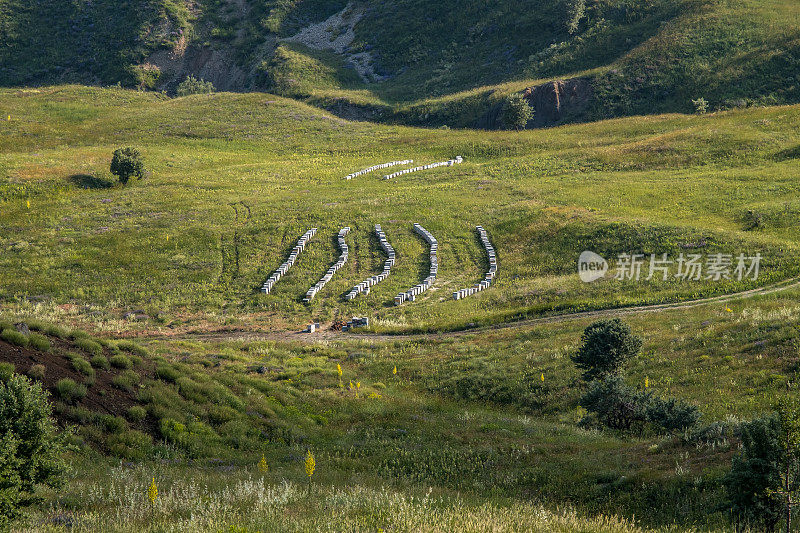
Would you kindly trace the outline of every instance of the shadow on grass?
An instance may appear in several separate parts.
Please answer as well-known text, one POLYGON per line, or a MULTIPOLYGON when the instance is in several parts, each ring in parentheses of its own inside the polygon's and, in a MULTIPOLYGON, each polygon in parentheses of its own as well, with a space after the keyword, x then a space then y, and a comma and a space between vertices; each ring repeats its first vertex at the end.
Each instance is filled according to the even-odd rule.
POLYGON ((782 161, 794 159, 800 159, 800 145, 790 148, 782 150, 774 154, 774 159, 778 161, 782 161))
POLYGON ((85 189, 102 189, 111 188, 115 185, 114 181, 108 178, 100 177, 87 174, 76 174, 70 176, 67 178, 69 182, 78 187, 85 189))

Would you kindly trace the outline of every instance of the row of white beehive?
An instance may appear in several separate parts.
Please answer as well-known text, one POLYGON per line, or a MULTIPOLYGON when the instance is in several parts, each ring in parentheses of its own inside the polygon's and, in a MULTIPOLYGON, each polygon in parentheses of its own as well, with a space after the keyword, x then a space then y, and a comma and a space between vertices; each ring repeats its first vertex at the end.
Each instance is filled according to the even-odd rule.
POLYGON ((361 170, 345 176, 345 179, 349 180, 356 177, 372 172, 376 170, 380 170, 386 168, 399 165, 412 164, 414 160, 403 160, 401 161, 395 161, 377 165, 361 170))
POLYGON ((438 271, 438 242, 431 233, 419 224, 415 222, 414 227, 414 231, 423 237, 430 246, 429 256, 430 262, 430 269, 429 274, 421 283, 416 285, 408 290, 397 295, 394 299, 395 305, 400 305, 406 301, 414 301, 417 296, 428 289, 435 282, 438 271))
POLYGON ((371 277, 354 286, 346 296, 346 299, 351 300, 355 298, 361 293, 368 295, 371 287, 379 283, 384 280, 389 276, 391 268, 395 262, 396 256, 393 248, 388 241, 379 224, 375 224, 375 232, 382 248, 388 257, 384 264, 383 271, 379 274, 371 277))
POLYGON ((385 175, 383 179, 387 180, 403 175, 418 171, 425 170, 442 166, 451 166, 462 163, 464 159, 460 156, 457 156, 456 158, 446 161, 434 163, 402 170, 391 174, 385 175))
POLYGON ((290 254, 286 262, 280 265, 276 271, 267 279, 261 288, 261 292, 268 294, 274 285, 282 276, 286 274, 291 266, 293 266, 298 256, 305 248, 305 246, 310 239, 316 234, 317 228, 313 228, 308 231, 300 238, 290 254))
POLYGON ((471 295, 490 287, 496 275, 497 269, 497 260, 495 250, 489 239, 486 230, 481 226, 477 226, 476 229, 478 232, 482 243, 487 253, 489 260, 489 269, 484 279, 470 288, 462 289, 453 293, 453 299, 458 300, 471 295))
POLYGON ((349 248, 346 242, 346 236, 350 231, 350 227, 345 227, 340 230, 338 234, 338 244, 341 251, 341 255, 335 264, 331 266, 323 277, 312 287, 308 291, 303 301, 308 304, 315 296, 328 282, 343 265, 347 262, 349 254, 349 248))

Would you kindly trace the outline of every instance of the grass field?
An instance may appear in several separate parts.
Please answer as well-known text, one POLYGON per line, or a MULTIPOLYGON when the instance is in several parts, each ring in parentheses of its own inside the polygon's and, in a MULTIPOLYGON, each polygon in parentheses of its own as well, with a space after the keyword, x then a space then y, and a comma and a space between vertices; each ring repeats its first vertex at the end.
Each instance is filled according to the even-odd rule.
POLYGON ((3 306, 50 318, 91 313, 93 326, 112 332, 141 329, 179 329, 242 324, 263 328, 299 327, 308 320, 367 315, 381 331, 452 329, 551 312, 673 300, 734 291, 796 276, 796 167, 798 107, 738 111, 703 117, 671 116, 620 120, 520 134, 410 129, 344 122, 289 100, 262 94, 225 94, 169 99, 146 93, 67 86, 32 90, 5 90, 0 97, 5 120, 0 161, 4 255, 0 258, 3 306), (764 258, 758 282, 669 281, 580 283, 576 274, 577 256, 586 248, 612 259, 619 253, 761 253, 764 258), (439 280, 417 303, 394 308, 392 296, 422 280, 427 264, 424 243, 410 231, 413 222, 424 224, 441 243, 439 280), (104 188, 111 151, 126 144, 142 148, 151 175, 137 186, 104 188), (383 181, 379 172, 345 182, 343 175, 373 164, 407 157, 423 163, 442 160, 461 155, 466 163, 383 181), (380 222, 399 256, 391 277, 366 296, 347 303, 342 298, 352 285, 377 272, 384 259, 371 230, 380 222), (455 303, 449 293, 479 281, 488 265, 473 227, 483 224, 498 250, 500 271, 495 288, 455 303), (335 232, 350 225, 353 257, 309 307, 301 303, 302 295, 338 257, 335 232), (256 289, 284 259, 298 237, 312 225, 321 229, 297 264, 267 297, 256 289), (124 313, 141 309, 154 319, 138 323, 120 320, 124 313))
POLYGON ((737 423, 765 412, 798 376, 798 290, 624 317, 645 344, 628 366, 627 382, 698 405, 701 425, 685 434, 625 433, 584 428, 578 400, 584 385, 570 358, 592 317, 441 335, 445 331, 589 309, 605 309, 731 293, 796 277, 800 106, 748 109, 702 116, 662 115, 522 132, 425 129, 343 121, 295 101, 268 94, 218 94, 177 98, 126 90, 62 86, 0 90, 0 250, 0 314, 10 322, 23 320, 48 338, 47 352, 0 339, 0 355, 26 373, 33 361, 44 365, 59 421, 75 425, 72 475, 65 490, 50 493, 18 527, 32 531, 91 530, 194 531, 400 531, 499 530, 559 531, 730 530, 720 480, 738 449, 737 423), (755 281, 601 281, 586 285, 577 278, 576 258, 586 248, 612 259, 618 253, 762 253, 762 277, 755 281), (439 239, 440 273, 433 288, 413 303, 392 306, 393 295, 423 279, 428 266, 425 243, 411 231, 418 221, 439 239), (140 147, 150 174, 128 187, 109 186, 108 164, 115 147, 140 147), (460 155, 465 163, 383 180, 380 172, 346 181, 344 175, 374 164, 409 157, 422 164, 460 155), (384 260, 372 231, 379 222, 399 255, 390 279, 350 303, 342 298, 352 285, 379 271, 384 260), (404 336, 294 335, 311 318, 324 321, 369 315, 372 332, 404 336), (488 264, 473 227, 485 226, 499 254, 497 285, 457 303, 449 294, 482 278, 488 264), (337 258, 336 231, 350 225, 351 260, 307 307, 302 295, 337 258), (320 230, 287 276, 266 296, 257 289, 312 225, 320 230), (83 399, 68 398, 56 384, 64 376, 86 387, 83 399), (310 496, 302 462, 309 449, 318 461, 310 496), (148 485, 155 476, 161 496, 154 507, 146 499, 148 485), (134 336, 143 348, 113 339, 134 336), (265 474, 256 467, 263 454, 269 468, 265 474), (79 325, 97 336, 68 331, 79 325))

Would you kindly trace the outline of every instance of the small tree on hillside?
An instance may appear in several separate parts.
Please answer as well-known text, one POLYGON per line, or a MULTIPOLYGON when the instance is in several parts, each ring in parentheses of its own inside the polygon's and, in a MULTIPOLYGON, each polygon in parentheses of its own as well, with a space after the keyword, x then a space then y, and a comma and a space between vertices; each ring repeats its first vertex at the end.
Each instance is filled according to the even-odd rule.
POLYGON ((215 88, 212 82, 208 82, 201 79, 196 79, 193 75, 189 75, 185 80, 178 85, 177 90, 177 96, 180 97, 198 94, 210 94, 215 92, 215 88))
POLYGON ((723 480, 727 493, 730 509, 737 522, 761 526, 765 531, 773 531, 780 519, 781 507, 780 497, 773 491, 780 485, 780 465, 783 461, 784 451, 780 444, 781 427, 778 417, 774 415, 766 416, 741 425, 741 437, 743 449, 740 455, 733 458, 731 469, 723 480))
POLYGON ((140 152, 134 148, 129 147, 115 150, 113 154, 110 170, 114 175, 118 176, 120 182, 124 185, 128 183, 131 179, 140 179, 144 177, 145 167, 140 152))
POLYGON ((708 103, 703 97, 691 101, 694 106, 696 114, 702 115, 707 113, 709 107, 708 103))
POLYGON ((534 114, 533 110, 524 97, 520 94, 512 94, 507 98, 502 111, 502 121, 506 128, 512 128, 517 130, 524 129, 529 121, 533 118, 534 114))
POLYGON ((32 382, 26 377, 14 373, 6 382, 0 382, 0 530, 21 513, 21 509, 35 502, 35 493, 40 486, 57 487, 61 485, 66 466, 62 457, 65 450, 64 435, 59 433, 51 417, 51 408, 45 392, 39 383, 32 382))
POLYGON ((630 327, 619 319, 603 320, 593 323, 584 330, 581 340, 582 344, 578 351, 570 357, 577 367, 584 370, 583 378, 587 381, 619 374, 626 361, 638 353, 642 345, 642 339, 631 332, 630 327))
POLYGON ((565 12, 566 18, 565 25, 568 33, 571 35, 575 34, 579 29, 581 20, 583 19, 586 13, 586 4, 585 0, 566 0, 565 5, 565 12))

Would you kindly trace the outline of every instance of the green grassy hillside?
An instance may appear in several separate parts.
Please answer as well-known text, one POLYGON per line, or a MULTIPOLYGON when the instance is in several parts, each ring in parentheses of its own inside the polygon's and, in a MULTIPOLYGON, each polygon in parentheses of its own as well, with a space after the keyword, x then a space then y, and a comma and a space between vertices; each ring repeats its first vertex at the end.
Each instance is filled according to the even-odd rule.
POLYGON ((263 94, 221 94, 172 99, 146 92, 54 86, 36 90, 5 90, 0 97, 4 129, 0 170, 3 225, 0 290, 6 306, 35 308, 54 318, 91 309, 104 329, 201 328, 209 326, 298 327, 312 319, 326 321, 358 315, 371 316, 376 331, 452 329, 562 311, 670 301, 733 292, 795 276, 797 185, 794 174, 799 108, 783 107, 696 117, 669 115, 646 120, 620 120, 525 134, 427 130, 344 122, 287 99, 263 94), (759 280, 663 281, 581 283, 576 272, 577 255, 589 248, 612 260, 620 253, 762 253, 762 268, 759 280), (105 188, 110 153, 122 144, 141 147, 151 175, 137 186, 105 188), (414 221, 425 225, 441 243, 439 280, 414 304, 392 306, 393 296, 424 279, 427 262, 424 243, 410 231, 414 221), (355 284, 378 272, 384 258, 374 240, 373 225, 381 224, 399 255, 392 275, 369 294, 347 303, 342 297, 355 284), (380 172, 345 181, 345 174, 384 161, 412 158, 422 164, 458 156, 466 158, 463 164, 382 180, 380 172), (484 225, 498 251, 501 268, 495 287, 458 303, 450 298, 452 291, 477 283, 488 266, 474 227, 484 225), (352 258, 309 307, 301 298, 338 256, 334 235, 343 226, 351 226, 352 258), (281 264, 298 237, 312 226, 321 229, 297 264, 269 295, 261 295, 257 288, 281 264), (142 322, 122 320, 124 313, 142 309, 152 320, 142 322), (237 218, 237 205, 249 207, 250 219, 237 218))
POLYGON ((3 1, 0 12, 0 86, 77 81, 87 83, 135 85, 173 90, 180 77, 192 73, 209 77, 229 90, 262 89, 309 101, 345 116, 422 125, 472 126, 507 94, 552 79, 587 76, 591 83, 590 105, 570 120, 584 120, 637 114, 692 111, 691 99, 705 98, 713 109, 797 102, 800 97, 796 75, 799 58, 800 14, 794 1, 654 0, 643 2, 624 0, 537 0, 524 5, 511 2, 427 2, 420 0, 398 0, 376 3, 319 0, 242 2, 153 0, 119 2, 66 3, 53 10, 48 2, 3 1), (334 48, 334 41, 348 34, 338 51, 312 49, 286 39, 341 12, 348 14, 347 22, 322 24, 317 30, 325 35, 314 46, 334 48), (367 66, 363 81, 356 72, 358 61, 367 66))

